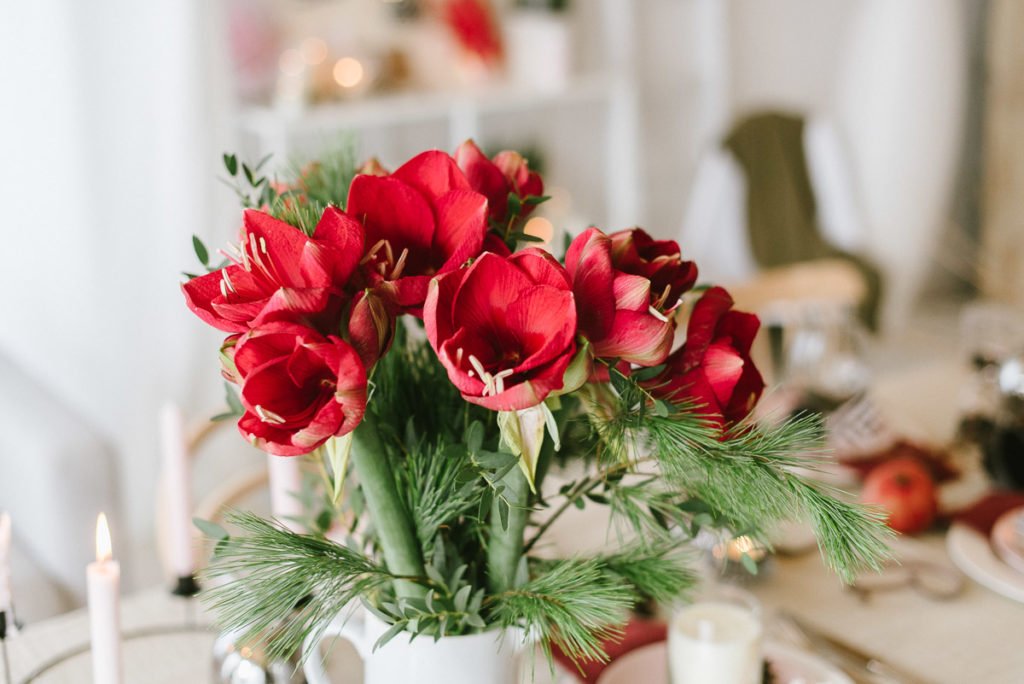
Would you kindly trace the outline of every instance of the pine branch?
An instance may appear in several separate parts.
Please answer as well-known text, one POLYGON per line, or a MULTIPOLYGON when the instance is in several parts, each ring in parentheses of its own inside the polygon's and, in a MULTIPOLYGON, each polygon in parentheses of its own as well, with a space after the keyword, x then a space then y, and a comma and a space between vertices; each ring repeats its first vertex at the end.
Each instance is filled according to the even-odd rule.
POLYGON ((669 419, 654 416, 648 419, 648 435, 664 475, 671 484, 701 499, 735 530, 758 532, 771 522, 792 519, 807 519, 814 527, 821 552, 827 564, 847 582, 861 569, 879 569, 889 555, 888 542, 893 536, 879 516, 868 509, 839 499, 839 492, 827 490, 796 475, 794 468, 813 469, 819 467, 822 451, 822 425, 819 417, 807 416, 771 427, 745 426, 725 439, 707 444, 696 444, 669 419))
POLYGON ((355 599, 372 594, 386 586, 395 578, 382 567, 360 553, 321 538, 294 534, 278 524, 273 524, 250 513, 228 514, 227 522, 242 529, 243 534, 220 541, 212 562, 205 572, 207 579, 228 581, 203 592, 200 598, 215 614, 221 629, 241 632, 241 641, 254 645, 264 645, 270 658, 288 658, 300 648, 306 638, 320 636, 330 621, 355 599))
POLYGON ((612 555, 600 557, 601 562, 612 572, 620 576, 632 585, 636 593, 645 597, 649 597, 660 603, 669 603, 678 599, 690 590, 698 578, 687 566, 689 559, 679 549, 686 540, 678 540, 674 542, 664 542, 653 546, 642 543, 635 543, 612 555))
POLYGON ((609 659, 602 647, 603 641, 621 636, 627 612, 635 602, 635 594, 631 585, 619 575, 608 572, 601 559, 573 560, 554 562, 543 573, 516 589, 507 591, 489 598, 495 619, 505 627, 520 626, 528 634, 537 635, 546 654, 550 659, 552 643, 576 662, 592 660, 605 662, 609 659))
POLYGON ((837 493, 810 482, 795 473, 794 469, 817 470, 823 457, 823 427, 819 416, 805 416, 770 427, 741 424, 724 436, 703 418, 698 408, 658 402, 629 378, 612 373, 615 392, 606 387, 604 408, 596 401, 589 409, 590 418, 605 450, 602 461, 634 463, 641 454, 650 454, 656 458, 663 477, 671 487, 705 503, 713 518, 733 529, 758 537, 768 523, 791 519, 807 519, 814 527, 825 562, 847 582, 863 568, 878 568, 890 556, 887 544, 892 534, 877 515, 868 509, 840 500, 837 493))

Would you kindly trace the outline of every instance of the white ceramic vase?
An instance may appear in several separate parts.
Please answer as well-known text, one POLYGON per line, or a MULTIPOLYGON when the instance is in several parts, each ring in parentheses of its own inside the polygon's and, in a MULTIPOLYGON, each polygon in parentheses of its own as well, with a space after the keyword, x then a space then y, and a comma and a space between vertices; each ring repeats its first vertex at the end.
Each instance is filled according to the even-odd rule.
MULTIPOLYGON (((340 637, 352 643, 364 664, 364 684, 482 684, 517 684, 519 673, 519 655, 522 645, 522 636, 506 631, 490 631, 472 635, 444 637, 436 641, 432 637, 424 636, 411 640, 408 633, 400 633, 375 651, 374 644, 389 626, 362 610, 346 621, 347 610, 331 624, 321 638, 340 637)), ((304 673, 309 684, 332 684, 325 670, 319 643, 307 643, 305 647, 315 649, 305 661, 304 673)))

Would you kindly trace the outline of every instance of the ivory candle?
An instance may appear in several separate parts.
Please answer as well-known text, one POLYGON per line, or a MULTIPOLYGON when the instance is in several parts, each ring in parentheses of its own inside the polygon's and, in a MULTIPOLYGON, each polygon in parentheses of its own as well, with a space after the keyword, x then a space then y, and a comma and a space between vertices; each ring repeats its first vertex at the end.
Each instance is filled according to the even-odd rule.
POLYGON ((0 516, 0 612, 10 612, 12 608, 12 595, 10 583, 10 559, 11 537, 11 520, 8 512, 2 512, 0 516))
POLYGON ((287 527, 297 532, 303 531, 295 519, 303 517, 304 511, 299 495, 302 490, 302 478, 301 457, 282 457, 268 454, 268 473, 272 515, 287 527))
POLYGON ((692 604, 678 612, 672 620, 668 638, 669 662, 672 684, 760 684, 762 675, 762 663, 761 650, 762 630, 759 620, 749 609, 723 601, 709 601, 692 604))
POLYGON ((162 408, 160 414, 160 430, 164 494, 166 504, 169 565, 176 579, 192 577, 195 572, 195 558, 191 506, 190 467, 184 417, 177 404, 168 403, 162 408))
POLYGON ((119 596, 120 570, 119 562, 113 560, 110 533, 105 515, 100 513, 97 520, 96 533, 96 561, 87 566, 87 591, 90 626, 93 684, 122 684, 123 672, 121 646, 119 596))

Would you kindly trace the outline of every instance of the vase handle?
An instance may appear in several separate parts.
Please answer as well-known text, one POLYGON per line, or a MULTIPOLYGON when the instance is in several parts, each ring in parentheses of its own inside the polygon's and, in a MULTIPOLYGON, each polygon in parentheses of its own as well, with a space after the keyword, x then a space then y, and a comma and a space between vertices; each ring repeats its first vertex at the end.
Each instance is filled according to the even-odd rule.
POLYGON ((308 638, 303 645, 303 652, 306 656, 303 666, 303 671, 308 684, 331 684, 324 666, 324 660, 320 652, 320 644, 325 638, 340 637, 351 643, 364 663, 372 652, 372 642, 366 634, 366 611, 360 606, 352 613, 345 609, 329 623, 324 632, 315 638, 308 638))

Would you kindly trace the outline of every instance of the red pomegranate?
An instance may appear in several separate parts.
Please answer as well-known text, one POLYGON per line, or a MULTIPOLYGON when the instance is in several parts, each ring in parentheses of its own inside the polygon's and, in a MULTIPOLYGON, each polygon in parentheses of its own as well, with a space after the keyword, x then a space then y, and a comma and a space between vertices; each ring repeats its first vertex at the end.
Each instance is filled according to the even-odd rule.
POLYGON ((935 483, 927 468, 918 459, 905 457, 891 460, 875 467, 866 477, 860 499, 865 503, 879 505, 888 513, 888 525, 899 533, 913 534, 926 530, 934 520, 937 512, 937 500, 935 483))

